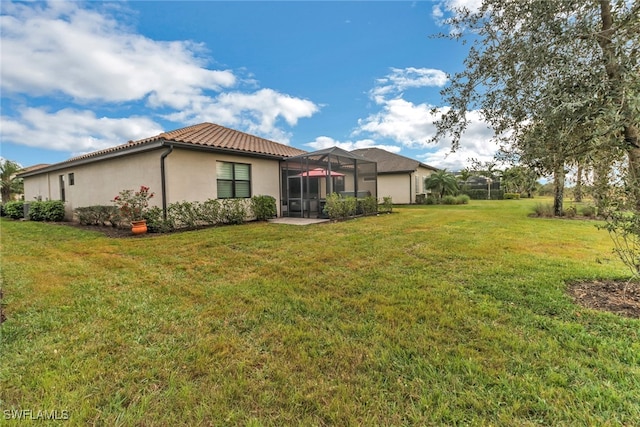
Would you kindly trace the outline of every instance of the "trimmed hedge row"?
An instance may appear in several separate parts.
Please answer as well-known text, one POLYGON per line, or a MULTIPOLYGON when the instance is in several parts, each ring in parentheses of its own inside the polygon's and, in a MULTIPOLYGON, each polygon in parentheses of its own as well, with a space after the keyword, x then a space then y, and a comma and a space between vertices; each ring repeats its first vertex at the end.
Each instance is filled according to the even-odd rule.
POLYGON ((357 199, 351 196, 344 197, 335 192, 326 197, 326 203, 324 209, 324 213, 331 219, 343 219, 357 215, 373 215, 379 212, 390 213, 392 210, 392 197, 384 197, 381 205, 378 204, 378 199, 373 196, 369 196, 357 199))
MULTIPOLYGON (((28 219, 34 221, 60 221, 64 220, 65 212, 64 202, 57 200, 50 200, 46 201, 36 201, 28 203, 28 219)), ((2 210, 4 215, 13 219, 24 219, 25 201, 11 201, 4 204, 2 210)))
POLYGON ((209 199, 204 202, 189 202, 185 201, 172 203, 167 208, 167 215, 164 219, 162 209, 158 207, 152 207, 143 215, 147 222, 147 227, 150 232, 168 232, 179 229, 192 229, 201 226, 213 226, 223 224, 242 224, 248 218, 252 204, 248 206, 245 199, 225 199, 221 200, 213 199, 209 199))
MULTIPOLYGON (((488 200, 488 190, 484 189, 470 189, 469 190, 465 190, 461 193, 468 195, 472 200, 488 200)), ((504 197, 504 190, 491 189, 491 200, 502 200, 504 197)))
MULTIPOLYGON (((172 203, 167 208, 167 217, 163 218, 163 213, 161 207, 154 207, 147 209, 143 216, 147 223, 148 231, 153 232, 168 232, 178 229, 191 229, 202 226, 208 226, 224 224, 241 224, 252 216, 258 220, 266 220, 277 215, 276 200, 273 196, 260 195, 252 197, 249 201, 245 199, 209 199, 204 202, 189 202, 185 201, 172 203)), ((81 224, 121 227, 126 225, 116 206, 98 206, 81 207, 74 210, 76 217, 81 224)))
POLYGON ((20 219, 24 217, 24 201, 11 201, 4 204, 3 209, 4 215, 10 218, 15 219, 20 219))
POLYGON ((117 207, 113 206, 97 205, 94 206, 75 208, 74 213, 80 223, 84 225, 96 225, 105 226, 110 225, 114 227, 120 226, 122 222, 117 207))
POLYGON ((60 221, 64 220, 65 210, 64 202, 59 200, 52 200, 48 201, 42 201, 30 202, 29 207, 28 216, 31 221, 60 221))

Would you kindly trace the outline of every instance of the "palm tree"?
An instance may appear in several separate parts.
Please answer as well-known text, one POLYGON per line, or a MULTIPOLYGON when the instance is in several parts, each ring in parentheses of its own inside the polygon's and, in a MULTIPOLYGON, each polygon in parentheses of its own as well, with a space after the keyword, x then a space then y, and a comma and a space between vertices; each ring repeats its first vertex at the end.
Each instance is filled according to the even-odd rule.
POLYGON ((465 191, 468 187, 467 182, 470 178, 474 176, 473 172, 468 168, 463 168, 465 169, 460 170, 457 176, 456 177, 458 181, 459 188, 463 191, 465 191))
POLYGON ((22 168, 18 163, 8 160, 0 161, 0 186, 2 203, 5 203, 11 200, 11 195, 22 192, 22 179, 15 176, 22 168))
POLYGON ((473 176, 473 172, 468 169, 469 168, 463 168, 465 169, 460 170, 457 176, 458 179, 460 183, 464 184, 465 183, 473 176))
POLYGON ((425 188, 435 190, 441 199, 445 194, 455 194, 458 190, 458 185, 456 177, 452 174, 448 172, 444 169, 434 173, 425 179, 425 188))

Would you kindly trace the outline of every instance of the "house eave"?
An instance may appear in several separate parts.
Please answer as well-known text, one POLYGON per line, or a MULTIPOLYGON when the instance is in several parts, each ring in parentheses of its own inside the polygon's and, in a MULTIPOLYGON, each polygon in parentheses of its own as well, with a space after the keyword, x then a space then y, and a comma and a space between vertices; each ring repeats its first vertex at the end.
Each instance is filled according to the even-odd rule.
POLYGON ((23 178, 75 167, 97 162, 155 150, 170 146, 189 150, 215 152, 248 157, 268 159, 281 161, 289 158, 281 155, 259 153, 247 151, 200 145, 195 145, 191 143, 186 143, 162 139, 151 142, 148 142, 136 147, 124 148, 119 150, 98 155, 74 160, 70 160, 58 163, 32 171, 17 174, 18 177, 23 178))
POLYGON ((94 156, 61 162, 29 172, 18 174, 19 177, 23 178, 70 168, 120 157, 133 154, 141 153, 158 149, 163 146, 162 141, 143 144, 135 147, 127 148, 94 156))
POLYGON ((215 152, 250 157, 277 160, 282 161, 290 157, 287 157, 282 155, 261 153, 230 148, 226 148, 203 145, 198 145, 191 143, 187 143, 169 140, 162 140, 162 146, 172 146, 176 148, 180 148, 197 151, 215 152))

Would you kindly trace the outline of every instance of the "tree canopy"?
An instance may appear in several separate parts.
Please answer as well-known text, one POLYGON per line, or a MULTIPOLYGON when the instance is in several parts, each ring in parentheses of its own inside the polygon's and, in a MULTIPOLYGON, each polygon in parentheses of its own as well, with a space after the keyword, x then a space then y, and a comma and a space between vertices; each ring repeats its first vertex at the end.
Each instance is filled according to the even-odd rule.
POLYGON ((435 172, 425 179, 424 184, 425 188, 434 190, 438 196, 438 197, 442 198, 446 194, 455 194, 458 189, 458 185, 456 177, 445 169, 435 172))
POLYGON ((467 32, 476 36, 465 62, 465 70, 452 76, 451 84, 442 91, 444 103, 450 106, 437 122, 435 140, 448 136, 452 137, 453 149, 457 148, 467 125, 467 113, 477 109, 497 134, 504 151, 542 173, 563 173, 564 165, 578 159, 591 158, 621 150, 626 154, 628 162, 628 182, 640 207, 640 145, 637 138, 640 125, 640 79, 638 54, 640 50, 640 0, 485 0, 478 11, 461 10, 447 22, 456 30, 449 37, 460 38, 467 32))
POLYGON ((22 178, 16 178, 16 174, 23 168, 18 163, 8 160, 2 160, 0 163, 0 186, 2 201, 4 203, 10 201, 13 194, 22 193, 22 178))

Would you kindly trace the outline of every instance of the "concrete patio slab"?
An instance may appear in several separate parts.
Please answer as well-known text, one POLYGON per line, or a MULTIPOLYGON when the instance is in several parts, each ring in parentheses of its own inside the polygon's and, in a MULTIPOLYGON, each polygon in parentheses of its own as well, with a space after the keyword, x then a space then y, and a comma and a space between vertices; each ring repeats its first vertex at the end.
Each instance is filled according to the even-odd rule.
POLYGON ((329 219, 306 218, 284 217, 280 217, 278 218, 271 219, 267 222, 278 224, 297 225, 306 225, 322 223, 329 222, 329 219))

